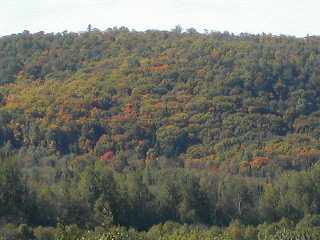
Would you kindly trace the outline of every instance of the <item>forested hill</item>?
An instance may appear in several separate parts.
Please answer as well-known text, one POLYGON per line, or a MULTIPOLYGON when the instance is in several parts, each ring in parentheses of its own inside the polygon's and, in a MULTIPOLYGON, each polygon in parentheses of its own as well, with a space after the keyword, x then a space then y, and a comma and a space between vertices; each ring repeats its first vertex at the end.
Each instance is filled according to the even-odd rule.
MULTIPOLYGON (((25 32, 0 38, 0 151, 2 167, 0 171, 0 190, 8 193, 0 196, 0 223, 39 225, 56 227, 58 223, 75 224, 82 229, 91 229, 105 221, 141 229, 170 220, 174 222, 226 226, 237 218, 243 224, 257 225, 266 222, 271 223, 286 218, 296 223, 319 213, 320 209, 318 180, 320 167, 316 164, 320 157, 320 37, 297 38, 285 36, 234 34, 215 32, 201 34, 193 29, 183 31, 178 27, 171 31, 130 31, 125 28, 115 28, 102 31, 95 29, 81 33, 66 32, 55 34, 25 32), (38 208, 49 210, 42 213, 38 208)), ((258 230, 253 230, 252 236, 256 236, 258 230)))
MULTIPOLYGON (((98 158, 107 152, 119 169, 141 165, 150 157, 165 159, 173 163, 201 169, 209 164, 217 166, 228 164, 235 172, 240 164, 248 164, 258 156, 270 158, 270 163, 278 163, 277 159, 284 156, 314 153, 318 148, 318 120, 320 81, 320 59, 319 48, 320 38, 308 38, 302 39, 264 35, 244 35, 236 36, 225 33, 200 34, 192 30, 182 34, 179 28, 171 32, 150 31, 144 32, 130 32, 124 28, 101 32, 97 30, 80 34, 64 32, 60 34, 25 33, 0 38, 1 123, 1 144, 11 143, 14 148, 43 146, 59 154, 77 153, 94 153, 98 158), (126 156, 126 163, 120 163, 120 156, 126 156)), ((305 167, 303 162, 292 167, 305 167)))

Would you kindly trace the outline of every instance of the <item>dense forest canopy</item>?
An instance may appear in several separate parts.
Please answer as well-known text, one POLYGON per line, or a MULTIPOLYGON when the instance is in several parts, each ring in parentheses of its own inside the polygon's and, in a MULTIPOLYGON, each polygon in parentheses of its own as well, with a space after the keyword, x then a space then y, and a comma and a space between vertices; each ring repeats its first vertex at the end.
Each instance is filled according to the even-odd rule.
POLYGON ((143 32, 131 31, 124 27, 104 30, 92 29, 82 33, 33 33, 25 32, 0 38, 0 235, 5 239, 148 239, 213 239, 230 240, 299 239, 320 239, 320 121, 320 37, 297 38, 285 36, 235 34, 215 32, 198 33, 195 29, 182 30, 179 26, 171 31, 150 30, 143 32))

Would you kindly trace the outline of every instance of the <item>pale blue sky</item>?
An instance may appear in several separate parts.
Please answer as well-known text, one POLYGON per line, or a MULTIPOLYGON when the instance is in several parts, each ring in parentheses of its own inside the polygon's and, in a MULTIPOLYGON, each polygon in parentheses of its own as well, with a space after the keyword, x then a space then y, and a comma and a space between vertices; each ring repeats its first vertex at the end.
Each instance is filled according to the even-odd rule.
POLYGON ((184 28, 194 27, 200 31, 204 29, 222 31, 226 30, 236 33, 242 32, 284 34, 300 36, 311 35, 320 35, 320 0, 200 0, 83 0, 0 0, 1 4, 0 13, 0 36, 29 30, 35 32, 43 30, 47 32, 70 31, 84 31, 89 23, 102 30, 114 26, 126 26, 132 29, 140 30, 151 29, 169 30, 179 23, 184 28))

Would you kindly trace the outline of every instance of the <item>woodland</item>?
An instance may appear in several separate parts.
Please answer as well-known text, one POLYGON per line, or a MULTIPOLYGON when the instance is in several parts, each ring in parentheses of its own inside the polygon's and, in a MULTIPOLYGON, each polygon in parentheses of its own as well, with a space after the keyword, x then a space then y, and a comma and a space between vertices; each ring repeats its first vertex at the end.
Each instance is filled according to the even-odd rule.
POLYGON ((125 27, 102 30, 91 28, 84 32, 38 33, 23 32, 0 38, 0 240, 6 240, 159 240, 320 240, 320 37, 309 36, 302 38, 280 35, 261 34, 257 35, 208 31, 201 34, 194 29, 184 30, 178 26, 170 31, 149 30, 145 32, 130 30, 125 27))

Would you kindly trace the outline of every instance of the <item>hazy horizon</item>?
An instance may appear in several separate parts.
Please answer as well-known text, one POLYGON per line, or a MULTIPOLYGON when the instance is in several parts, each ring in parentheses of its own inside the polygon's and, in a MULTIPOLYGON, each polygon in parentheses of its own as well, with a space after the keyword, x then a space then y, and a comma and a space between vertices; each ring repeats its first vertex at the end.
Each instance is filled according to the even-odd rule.
POLYGON ((264 33, 277 35, 281 34, 302 37, 309 35, 320 35, 320 27, 317 23, 319 19, 317 10, 320 5, 316 0, 310 0, 305 2, 284 0, 280 1, 273 0, 265 1, 243 0, 197 0, 164 0, 160 2, 143 0, 138 1, 120 0, 93 0, 89 1, 83 0, 31 0, 24 2, 17 0, 5 0, 0 11, 0 21, 4 23, 0 25, 0 36, 9 35, 27 30, 31 32, 61 32, 65 30, 75 32, 84 31, 89 24, 102 30, 115 26, 123 26, 140 31, 149 29, 164 30, 169 30, 180 24, 185 29, 194 28, 201 32, 205 29, 216 31, 228 31, 236 34, 243 33, 257 34, 264 33))

